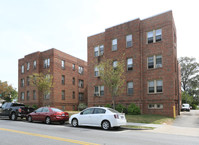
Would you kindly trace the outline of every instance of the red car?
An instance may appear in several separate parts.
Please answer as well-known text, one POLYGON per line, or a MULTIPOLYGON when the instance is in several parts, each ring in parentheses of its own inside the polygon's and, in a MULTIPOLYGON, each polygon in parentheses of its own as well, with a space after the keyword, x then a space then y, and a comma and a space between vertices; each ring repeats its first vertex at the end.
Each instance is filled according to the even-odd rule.
POLYGON ((47 123, 45 124, 50 124, 52 122, 60 122, 60 124, 62 124, 66 123, 64 122, 69 120, 69 114, 67 112, 63 112, 62 110, 56 108, 50 107, 43 107, 39 108, 33 112, 29 114, 28 113, 27 119, 29 122, 36 121, 41 121, 47 123))

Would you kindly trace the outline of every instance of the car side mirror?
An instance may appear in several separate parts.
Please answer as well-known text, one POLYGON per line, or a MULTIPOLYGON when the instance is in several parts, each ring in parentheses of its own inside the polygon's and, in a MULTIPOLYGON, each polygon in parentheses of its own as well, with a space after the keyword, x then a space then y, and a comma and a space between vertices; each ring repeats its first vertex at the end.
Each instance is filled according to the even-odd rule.
POLYGON ((83 115, 83 112, 81 112, 80 115, 83 115))
POLYGON ((0 106, 1 109, 3 107, 1 106, 0 106))

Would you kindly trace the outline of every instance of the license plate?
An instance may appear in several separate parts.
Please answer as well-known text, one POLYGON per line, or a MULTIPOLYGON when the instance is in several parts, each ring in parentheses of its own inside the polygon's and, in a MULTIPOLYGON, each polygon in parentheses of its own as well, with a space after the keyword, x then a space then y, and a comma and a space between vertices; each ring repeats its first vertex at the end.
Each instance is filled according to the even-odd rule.
POLYGON ((124 116, 120 116, 122 120, 123 118, 124 120, 124 116))
POLYGON ((65 114, 62 114, 62 116, 65 116, 65 114))

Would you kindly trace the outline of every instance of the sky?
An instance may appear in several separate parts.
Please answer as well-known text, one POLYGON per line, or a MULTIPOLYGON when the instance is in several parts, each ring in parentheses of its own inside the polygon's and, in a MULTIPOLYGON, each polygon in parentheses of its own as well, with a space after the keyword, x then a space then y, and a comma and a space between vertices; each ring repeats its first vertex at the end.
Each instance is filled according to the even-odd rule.
POLYGON ((18 59, 22 58, 26 55, 38 51, 44 51, 48 49, 55 48, 71 55, 87 61, 87 37, 96 34, 103 32, 108 28, 137 18, 144 19, 167 11, 172 10, 177 31, 177 44, 178 58, 186 56, 190 57, 194 57, 199 61, 199 47, 197 43, 199 40, 199 9, 197 0, 149 0, 72 0, 0 0, 0 81, 6 81, 15 88, 18 89, 18 59))

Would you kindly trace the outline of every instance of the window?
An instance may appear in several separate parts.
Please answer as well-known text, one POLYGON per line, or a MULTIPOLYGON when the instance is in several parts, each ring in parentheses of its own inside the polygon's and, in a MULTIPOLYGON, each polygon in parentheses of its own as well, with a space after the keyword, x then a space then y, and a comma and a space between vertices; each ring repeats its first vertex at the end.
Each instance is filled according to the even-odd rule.
POLYGON ((163 84, 162 80, 157 80, 156 83, 157 81, 156 88, 157 93, 158 92, 162 92, 163 90, 162 91, 163 84))
POLYGON ((101 46, 96 46, 94 49, 94 55, 95 57, 103 55, 104 51, 104 45, 99 45, 101 46))
POLYGON ((83 74, 84 70, 84 68, 80 66, 79 67, 79 74, 83 74))
POLYGON ((95 86, 94 89, 94 96, 104 96, 104 86, 95 86))
POLYGON ((133 59, 132 58, 128 58, 127 61, 127 68, 128 72, 129 70, 133 70, 133 59))
POLYGON ((105 109, 95 108, 94 113, 95 114, 105 114, 106 110, 105 109))
POLYGON ((128 95, 132 95, 133 93, 133 82, 128 82, 127 85, 127 93, 128 95))
POLYGON ((21 92, 21 100, 23 101, 25 99, 24 95, 25 96, 24 92, 21 92))
POLYGON ((65 90, 62 90, 62 100, 65 100, 65 90))
POLYGON ((163 67, 162 66, 162 55, 156 55, 158 56, 153 55, 155 56, 148 57, 148 69, 155 68, 163 67))
POLYGON ((45 59, 44 62, 44 68, 46 68, 50 67, 50 59, 48 58, 49 59, 45 59))
POLYGON ((104 45, 100 45, 100 50, 99 48, 100 55, 103 55, 104 53, 104 45))
POLYGON ((112 42, 112 51, 116 51, 117 49, 117 39, 113 39, 112 42))
POLYGON ((153 31, 151 31, 147 33, 148 44, 151 43, 153 43, 153 31))
POLYGON ((74 86, 75 84, 75 78, 73 76, 72 82, 74 86))
POLYGON ((156 30, 156 40, 155 38, 156 42, 161 41, 162 37, 162 31, 163 30, 160 29, 156 30))
POLYGON ((82 88, 84 87, 84 81, 83 80, 79 80, 79 87, 82 88))
POLYGON ((118 61, 113 61, 113 67, 116 68, 117 66, 118 61))
POLYGON ((96 66, 94 70, 95 75, 94 73, 95 78, 96 77, 99 76, 99 68, 96 66))
POLYGON ((75 99, 75 92, 73 90, 72 98, 75 99))
POLYGON ((37 91, 33 90, 33 100, 36 100, 36 92, 37 91))
POLYGON ((154 91, 154 81, 149 81, 148 84, 149 89, 149 93, 154 93, 155 89, 154 91))
POLYGON ((65 75, 62 75, 62 82, 61 82, 63 86, 65 83, 65 75))
POLYGON ((161 80, 152 80, 154 81, 149 81, 148 84, 148 93, 162 93, 163 91, 163 81, 161 80))
POLYGON ((127 35, 126 38, 126 48, 133 46, 132 45, 132 35, 130 34, 131 35, 127 35))
POLYGON ((93 114, 94 108, 90 108, 88 109, 84 110, 86 111, 81 112, 81 115, 93 114))
POLYGON ((37 69, 36 68, 37 63, 35 59, 33 62, 33 69, 37 69))
POLYGON ((50 99, 50 93, 48 93, 44 95, 44 98, 45 100, 50 99))
POLYGON ((65 61, 63 60, 62 59, 61 64, 62 69, 66 68, 65 67, 65 61))
POLYGON ((96 46, 94 49, 94 55, 95 57, 99 56, 99 46, 96 46))
POLYGON ((49 109, 46 107, 44 107, 42 111, 43 112, 49 112, 49 109))
POLYGON ((147 43, 150 44, 148 43, 153 43, 158 42, 162 40, 162 29, 158 29, 156 30, 152 30, 154 31, 147 32, 147 43))
POLYGON ((31 63, 27 62, 27 70, 31 69, 30 68, 30 64, 31 63))
POLYGON ((27 77, 27 85, 28 87, 30 83, 30 79, 28 75, 27 77))
POLYGON ((148 107, 148 109, 163 109, 163 104, 149 104, 148 107))
POLYGON ((79 100, 82 101, 84 100, 84 94, 83 93, 79 93, 79 100))
POLYGON ((24 87, 24 84, 25 80, 23 79, 21 79, 21 87, 24 87))
POLYGON ((62 110, 65 111, 66 109, 65 108, 67 107, 63 106, 62 105, 62 110))
POLYGON ((21 68, 21 73, 24 73, 24 65, 22 65, 21 68))
POLYGON ((100 86, 100 96, 104 96, 104 86, 100 86))
POLYGON ((157 57, 156 55, 156 68, 162 67, 162 55, 158 55, 157 57))
POLYGON ((27 91, 27 99, 28 101, 30 96, 29 95, 29 91, 27 91))
POLYGON ((72 68, 74 72, 75 69, 75 64, 72 64, 72 68))

